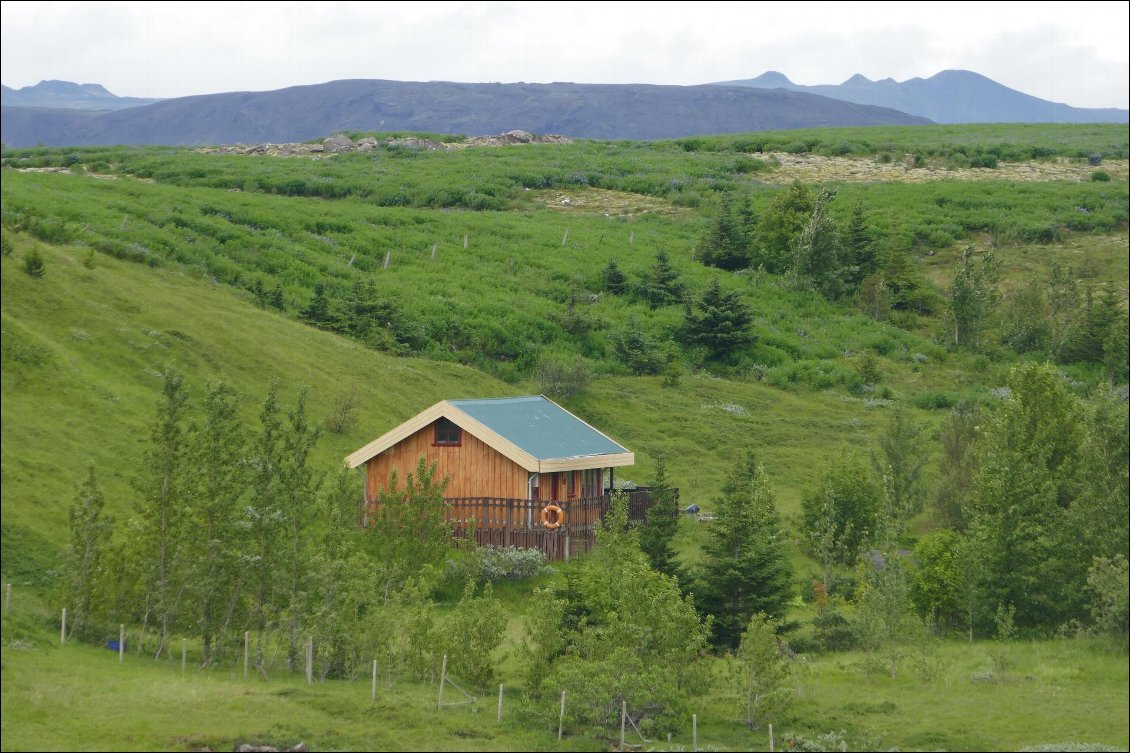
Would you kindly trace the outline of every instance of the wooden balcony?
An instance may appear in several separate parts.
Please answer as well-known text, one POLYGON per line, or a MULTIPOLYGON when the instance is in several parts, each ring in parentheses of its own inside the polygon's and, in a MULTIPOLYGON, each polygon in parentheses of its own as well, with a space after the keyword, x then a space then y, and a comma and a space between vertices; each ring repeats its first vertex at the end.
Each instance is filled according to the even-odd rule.
MULTIPOLYGON (((475 497, 449 498, 447 520, 455 537, 463 538, 467 535, 473 518, 475 537, 479 545, 510 546, 541 549, 549 561, 568 560, 571 556, 590 551, 595 542, 595 524, 607 513, 611 497, 606 495, 551 502, 539 500, 475 497), (541 521, 542 508, 550 504, 558 505, 564 513, 564 524, 553 530, 548 530, 541 521)), ((649 488, 623 491, 628 500, 629 522, 640 523, 645 522, 647 510, 655 503, 649 488)), ((677 505, 679 490, 672 490, 677 505)))

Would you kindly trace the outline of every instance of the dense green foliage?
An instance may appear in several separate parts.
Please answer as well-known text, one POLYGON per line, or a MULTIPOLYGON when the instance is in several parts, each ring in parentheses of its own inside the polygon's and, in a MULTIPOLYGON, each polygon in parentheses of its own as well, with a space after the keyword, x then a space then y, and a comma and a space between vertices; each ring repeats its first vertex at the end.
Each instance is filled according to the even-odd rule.
POLYGON ((619 724, 622 704, 642 728, 665 732, 685 723, 691 692, 702 688, 703 668, 699 658, 706 652, 709 621, 702 623, 689 597, 682 597, 675 579, 651 569, 646 555, 639 549, 638 532, 628 528, 627 499, 617 494, 599 530, 597 550, 582 566, 575 591, 560 594, 553 590, 539 592, 530 614, 529 639, 523 651, 528 687, 536 696, 544 698, 544 718, 556 718, 559 688, 568 694, 566 719, 593 731, 608 733, 619 724))
POLYGON ((843 447, 823 472, 817 484, 806 492, 802 504, 802 526, 812 552, 827 570, 833 560, 843 564, 853 564, 861 550, 870 542, 877 529, 877 515, 881 489, 862 458, 843 447))

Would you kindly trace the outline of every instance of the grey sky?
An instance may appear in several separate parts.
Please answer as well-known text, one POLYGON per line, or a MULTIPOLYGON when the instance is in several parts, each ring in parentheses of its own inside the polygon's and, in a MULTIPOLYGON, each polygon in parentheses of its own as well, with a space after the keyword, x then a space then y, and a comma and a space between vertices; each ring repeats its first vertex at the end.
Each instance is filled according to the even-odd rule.
POLYGON ((928 76, 948 68, 972 69, 1010 87, 1046 99, 1086 107, 1127 107, 1130 89, 1130 3, 1124 2, 942 3, 444 3, 93 3, 3 2, 0 11, 0 54, 2 83, 17 88, 50 79, 100 83, 121 96, 169 97, 239 90, 263 90, 349 78, 413 80, 690 84, 753 77, 769 69, 779 70, 800 84, 839 83, 858 71, 870 78, 928 76))

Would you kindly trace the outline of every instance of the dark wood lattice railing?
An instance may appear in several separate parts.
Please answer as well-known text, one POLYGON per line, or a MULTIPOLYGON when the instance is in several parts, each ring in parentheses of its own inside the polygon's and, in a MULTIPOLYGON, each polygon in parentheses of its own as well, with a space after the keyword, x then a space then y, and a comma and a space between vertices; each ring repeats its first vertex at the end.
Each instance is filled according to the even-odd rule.
MULTIPOLYGON (((480 545, 510 546, 541 549, 549 560, 564 560, 574 555, 589 551, 595 542, 595 524, 607 513, 611 497, 605 495, 552 502, 538 500, 478 497, 449 498, 447 519, 455 536, 461 538, 467 535, 473 519, 475 538, 480 545), (558 505, 564 513, 564 523, 553 531, 542 524, 542 509, 550 504, 558 505)), ((634 523, 644 522, 647 511, 654 503, 650 489, 638 488, 627 492, 629 520, 634 523)), ((677 505, 678 490, 672 490, 677 505)))

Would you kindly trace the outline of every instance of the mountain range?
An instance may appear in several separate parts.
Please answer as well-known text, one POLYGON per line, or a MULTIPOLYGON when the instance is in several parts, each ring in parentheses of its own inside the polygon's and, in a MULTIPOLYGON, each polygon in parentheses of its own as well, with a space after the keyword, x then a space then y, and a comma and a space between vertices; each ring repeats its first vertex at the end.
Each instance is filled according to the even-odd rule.
POLYGON ((142 144, 185 145, 303 141, 342 131, 427 131, 476 135, 516 129, 588 138, 645 140, 711 134, 815 127, 941 123, 1042 122, 1129 122, 1127 109, 1073 107, 1024 94, 974 72, 948 69, 928 78, 871 80, 858 74, 839 85, 802 86, 773 70, 751 79, 692 86, 630 84, 405 82, 381 80, 346 80, 260 92, 235 92, 155 100, 115 96, 98 84, 47 81, 17 90, 3 86, 0 137, 7 146, 142 144))
POLYGON ((497 133, 514 129, 579 137, 611 139, 660 139, 702 134, 852 125, 923 124, 928 120, 885 108, 850 103, 806 93, 741 87, 693 86, 495 83, 407 82, 379 80, 346 80, 263 92, 240 92, 183 97, 111 112, 3 106, 0 137, 7 146, 141 144, 182 145, 302 141, 345 130, 408 130, 471 134, 497 133))
POLYGON ((1116 108, 1080 108, 1041 99, 1007 87, 975 72, 960 70, 946 70, 928 78, 912 78, 900 83, 890 78, 874 81, 857 74, 838 85, 797 85, 782 73, 770 71, 751 79, 717 82, 721 86, 737 86, 773 90, 783 90, 815 94, 843 101, 890 108, 945 124, 1007 122, 1047 122, 1068 123, 1129 122, 1130 111, 1116 108))
POLYGON ((162 100, 153 98, 121 97, 113 94, 100 84, 94 83, 79 84, 67 81, 53 80, 44 80, 35 85, 14 89, 5 85, 0 93, 0 105, 16 107, 34 107, 105 111, 123 109, 148 105, 162 100))

